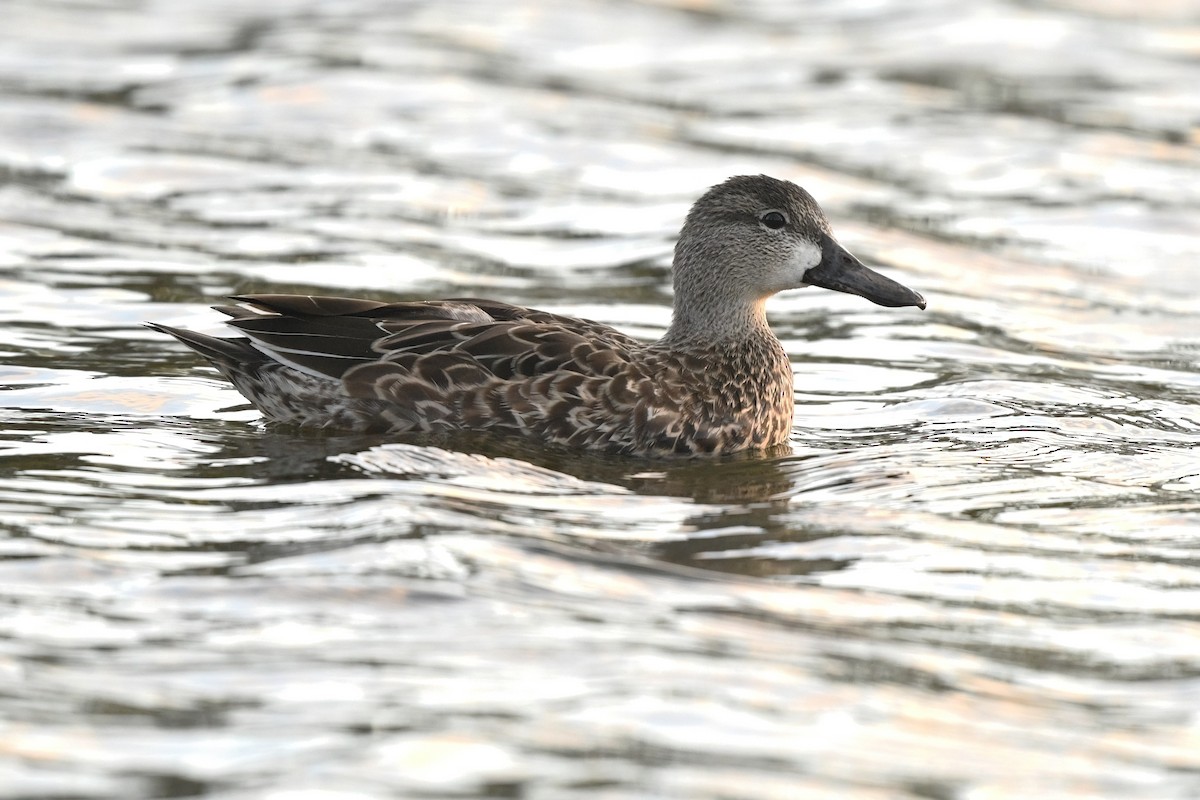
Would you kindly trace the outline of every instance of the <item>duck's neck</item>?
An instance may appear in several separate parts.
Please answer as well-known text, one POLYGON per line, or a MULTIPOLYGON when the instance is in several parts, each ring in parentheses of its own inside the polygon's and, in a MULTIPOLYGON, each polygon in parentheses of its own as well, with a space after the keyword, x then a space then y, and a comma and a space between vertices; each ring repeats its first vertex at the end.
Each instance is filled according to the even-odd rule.
POLYGON ((671 325, 659 343, 672 347, 688 349, 702 349, 739 347, 752 342, 776 339, 766 319, 765 299, 743 304, 733 304, 713 298, 677 295, 671 325))
POLYGON ((676 244, 672 268, 674 295, 672 324, 662 340, 663 344, 680 349, 727 349, 749 342, 775 340, 766 320, 765 305, 766 295, 757 296, 752 287, 761 268, 753 253, 745 253, 737 241, 726 237, 714 237, 704 221, 691 213, 676 244))

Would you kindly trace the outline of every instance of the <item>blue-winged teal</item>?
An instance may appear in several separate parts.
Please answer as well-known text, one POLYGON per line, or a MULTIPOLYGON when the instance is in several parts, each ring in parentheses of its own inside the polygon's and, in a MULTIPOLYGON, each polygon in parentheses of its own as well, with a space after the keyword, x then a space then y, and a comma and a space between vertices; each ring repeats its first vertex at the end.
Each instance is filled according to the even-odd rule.
POLYGON ((806 191, 792 183, 764 176, 740 176, 711 188, 690 209, 674 251, 674 319, 659 341, 644 343, 603 324, 488 300, 465 299, 390 303, 337 297, 256 294, 234 297, 242 305, 217 307, 242 335, 224 339, 152 323, 209 359, 268 419, 305 426, 354 431, 421 431, 484 430, 524 435, 548 442, 640 455, 716 454, 771 447, 787 441, 793 421, 793 375, 787 354, 767 324, 764 302, 777 292, 813 285, 861 296, 884 307, 926 306, 921 295, 865 267, 835 241, 824 213, 806 191))

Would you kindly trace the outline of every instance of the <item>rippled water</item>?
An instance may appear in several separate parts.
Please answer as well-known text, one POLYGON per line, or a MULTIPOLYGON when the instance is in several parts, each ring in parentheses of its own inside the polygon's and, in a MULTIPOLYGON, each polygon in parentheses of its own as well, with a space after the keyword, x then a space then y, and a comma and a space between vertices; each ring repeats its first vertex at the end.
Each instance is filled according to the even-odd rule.
POLYGON ((622 798, 1194 798, 1200 796, 1200 150, 1200 17, 1191 4, 1164 2, 602 2, 160 2, 8 0, 0 50, 0 416, 0 798, 622 798), (483 295, 593 317, 651 338, 668 323, 670 246, 689 203, 707 186, 733 174, 763 172, 799 181, 821 200, 847 247, 929 298, 929 311, 886 309, 814 288, 777 297, 770 312, 796 366, 797 419, 790 453, 680 464, 572 454, 507 440, 393 441, 271 429, 198 359, 140 322, 215 327, 208 304, 238 290, 304 291, 400 298, 483 295))

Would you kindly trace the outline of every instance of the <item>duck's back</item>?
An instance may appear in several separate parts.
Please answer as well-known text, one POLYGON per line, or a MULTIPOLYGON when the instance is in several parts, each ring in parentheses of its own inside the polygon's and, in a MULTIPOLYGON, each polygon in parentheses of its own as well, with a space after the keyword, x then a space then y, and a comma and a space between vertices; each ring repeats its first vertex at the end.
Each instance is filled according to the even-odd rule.
MULTIPOLYGON (((210 359, 269 419, 298 425, 364 432, 479 430, 521 434, 567 445, 650 455, 718 452, 777 444, 790 424, 791 387, 740 373, 703 354, 678 352, 645 344, 601 323, 497 302, 471 299, 388 304, 348 298, 289 295, 251 295, 234 298, 242 305, 218 307, 245 338, 219 338, 158 325, 210 359)), ((779 372, 780 349, 763 371, 779 372)))

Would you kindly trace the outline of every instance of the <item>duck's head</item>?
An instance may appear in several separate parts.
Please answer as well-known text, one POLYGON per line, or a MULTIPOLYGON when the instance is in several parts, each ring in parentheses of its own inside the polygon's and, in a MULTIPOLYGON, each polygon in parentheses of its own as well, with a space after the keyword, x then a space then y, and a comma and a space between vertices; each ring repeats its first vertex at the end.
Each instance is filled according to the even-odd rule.
POLYGON ((762 175, 733 177, 707 191, 691 208, 677 243, 674 263, 677 313, 681 305, 707 306, 710 314, 722 303, 737 308, 759 308, 766 298, 778 292, 812 285, 861 296, 879 305, 891 307, 915 306, 924 310, 926 303, 920 294, 866 267, 835 240, 827 218, 811 195, 796 184, 762 175))

